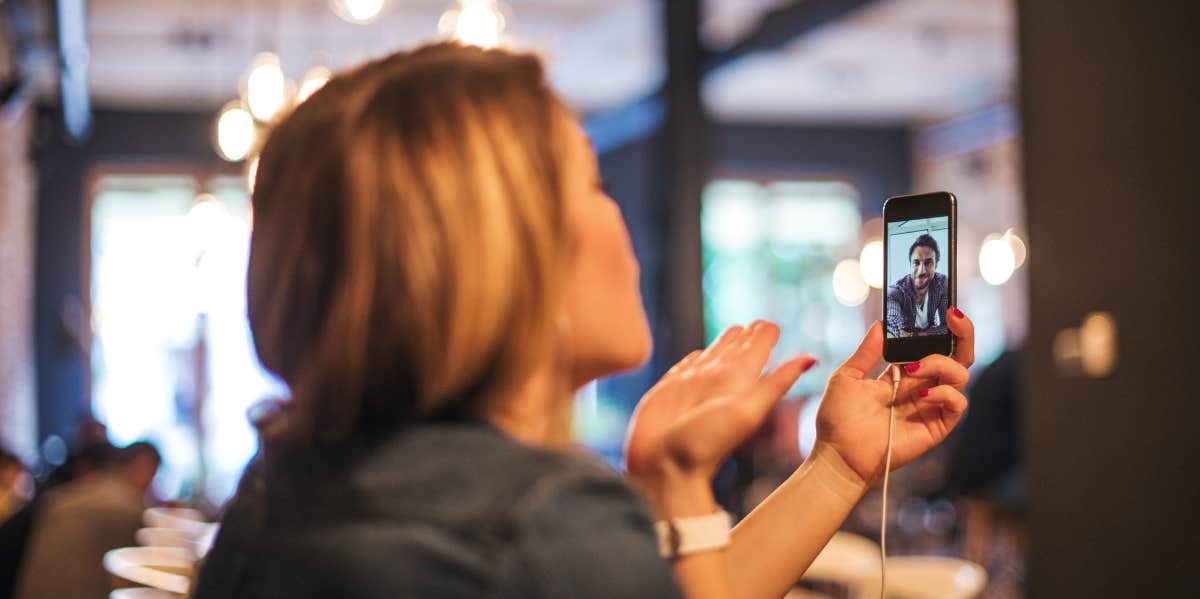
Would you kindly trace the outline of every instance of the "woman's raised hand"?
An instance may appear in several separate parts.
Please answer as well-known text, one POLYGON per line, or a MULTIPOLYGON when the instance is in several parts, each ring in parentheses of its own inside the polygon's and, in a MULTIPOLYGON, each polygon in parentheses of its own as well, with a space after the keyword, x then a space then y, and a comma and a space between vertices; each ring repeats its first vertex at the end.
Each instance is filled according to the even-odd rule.
MULTIPOLYGON (((884 340, 881 322, 876 322, 870 329, 857 351, 832 374, 817 416, 817 442, 829 444, 868 486, 882 475, 886 453, 889 412, 893 384, 891 373, 886 370, 878 379, 869 379, 866 374, 881 361, 884 340)), ((912 461, 945 439, 968 406, 962 391, 969 379, 967 369, 974 361, 974 325, 958 309, 952 309, 947 320, 950 330, 957 338, 954 358, 934 354, 904 367, 896 404, 892 467, 898 468, 912 461)))
POLYGON ((763 321, 757 321, 747 327, 731 327, 707 348, 691 353, 672 368, 642 399, 635 410, 630 425, 626 452, 628 473, 651 495, 651 500, 661 505, 655 496, 664 485, 707 489, 712 476, 722 460, 757 429, 772 408, 801 375, 816 362, 810 355, 793 357, 765 375, 762 370, 779 337, 779 326, 763 321))

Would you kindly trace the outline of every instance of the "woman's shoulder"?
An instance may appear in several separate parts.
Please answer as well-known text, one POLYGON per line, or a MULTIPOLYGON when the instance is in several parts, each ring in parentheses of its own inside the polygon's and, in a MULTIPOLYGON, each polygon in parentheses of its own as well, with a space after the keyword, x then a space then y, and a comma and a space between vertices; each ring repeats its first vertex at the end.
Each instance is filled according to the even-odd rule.
POLYGON ((461 510, 457 515, 466 517, 467 512, 484 513, 500 509, 508 515, 514 516, 559 493, 582 487, 610 487, 624 491, 628 490, 622 477, 609 466, 583 449, 550 450, 529 446, 512 439, 496 429, 482 423, 451 423, 420 427, 387 442, 371 455, 358 470, 356 485, 386 495, 407 495, 410 490, 419 488, 427 501, 444 492, 451 504, 433 502, 431 506, 440 509, 461 510))
POLYGON ((475 526, 515 517, 561 492, 583 488, 607 488, 637 500, 617 472, 585 450, 549 450, 521 444, 486 423, 472 421, 449 421, 418 425, 384 438, 331 447, 311 448, 260 459, 259 475, 265 480, 269 501, 296 509, 303 505, 338 506, 337 511, 314 510, 319 513, 344 514, 375 520, 420 520, 454 526, 475 526))
MULTIPOLYGON (((562 596, 581 581, 596 578, 586 588, 607 589, 603 579, 636 570, 629 583, 640 590, 654 589, 656 594, 627 596, 673 596, 669 571, 658 557, 648 509, 612 468, 583 451, 550 451, 522 445, 486 425, 449 423, 418 427, 380 442, 349 448, 258 459, 247 473, 240 490, 241 500, 227 515, 226 528, 215 553, 245 556, 209 571, 209 589, 250 579, 242 574, 251 570, 289 569, 307 562, 306 580, 345 580, 348 572, 388 572, 387 588, 415 590, 412 585, 474 581, 514 591, 516 596, 562 596), (276 540, 267 551, 227 551, 230 547, 257 548, 262 537, 276 540), (329 554, 327 547, 357 548, 329 554), (457 572, 454 576, 436 574, 441 568, 457 572), (611 565, 597 568, 597 560, 611 565)), ((277 586, 296 577, 263 575, 277 586)))

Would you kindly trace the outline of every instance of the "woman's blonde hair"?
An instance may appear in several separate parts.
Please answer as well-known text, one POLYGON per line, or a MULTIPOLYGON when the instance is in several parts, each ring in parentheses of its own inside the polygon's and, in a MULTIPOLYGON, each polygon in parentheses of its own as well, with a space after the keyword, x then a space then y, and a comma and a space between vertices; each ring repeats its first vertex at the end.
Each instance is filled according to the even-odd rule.
POLYGON ((266 433, 310 442, 392 431, 416 419, 447 411, 475 411, 486 398, 523 380, 555 354, 558 281, 565 242, 562 175, 565 111, 545 81, 541 63, 532 56, 445 43, 396 54, 334 78, 276 127, 262 150, 253 197, 254 221, 248 279, 248 313, 261 363, 288 383, 293 397, 285 414, 266 433))

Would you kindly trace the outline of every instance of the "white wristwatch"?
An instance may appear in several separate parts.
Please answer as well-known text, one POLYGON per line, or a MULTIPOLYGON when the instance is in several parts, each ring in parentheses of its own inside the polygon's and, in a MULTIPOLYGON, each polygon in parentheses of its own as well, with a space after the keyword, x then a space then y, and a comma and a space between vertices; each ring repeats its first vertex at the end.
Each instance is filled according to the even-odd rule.
POLYGON ((660 556, 669 559, 724 548, 730 544, 730 532, 733 521, 732 516, 725 510, 709 515, 657 521, 654 526, 658 540, 660 556))

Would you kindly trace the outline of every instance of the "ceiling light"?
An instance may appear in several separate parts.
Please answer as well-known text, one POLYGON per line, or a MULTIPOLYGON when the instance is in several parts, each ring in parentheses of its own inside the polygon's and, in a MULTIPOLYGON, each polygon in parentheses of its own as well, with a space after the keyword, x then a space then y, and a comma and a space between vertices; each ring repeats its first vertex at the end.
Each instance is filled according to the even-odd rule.
POLYGON ((228 161, 234 162, 242 160, 248 155, 255 142, 255 126, 254 119, 239 100, 234 100, 226 105, 220 112, 216 122, 216 133, 217 149, 222 158, 228 161))
POLYGON ((989 235, 981 247, 979 258, 980 272, 985 281, 993 285, 1000 285, 1007 281, 1013 273, 1016 263, 1012 247, 1001 235, 989 235))
POLYGON ((443 35, 447 35, 465 44, 488 48, 493 48, 500 45, 502 34, 506 26, 506 21, 497 0, 460 0, 459 7, 448 11, 442 15, 438 23, 439 32, 443 35))
POLYGON ((835 295, 838 302, 849 307, 861 305, 868 297, 870 288, 863 277, 858 260, 852 259, 846 259, 837 264, 833 274, 833 283, 835 295))
POLYGON ((1022 238, 1017 234, 1013 228, 1009 228, 1002 237, 1010 246, 1014 255, 1014 268, 1020 268, 1027 259, 1028 251, 1027 247, 1022 238))
POLYGON ((367 24, 373 22, 380 14, 384 4, 384 0, 333 0, 331 4, 334 12, 345 21, 357 24, 367 24))
POLYGON ((246 80, 246 98, 250 112, 254 118, 260 121, 270 121, 284 106, 287 99, 287 82, 281 68, 278 55, 268 52, 264 52, 255 57, 246 80))
POLYGON ((882 241, 877 239, 866 242, 861 252, 859 260, 861 272, 864 279, 870 287, 881 289, 884 284, 884 250, 882 241))

